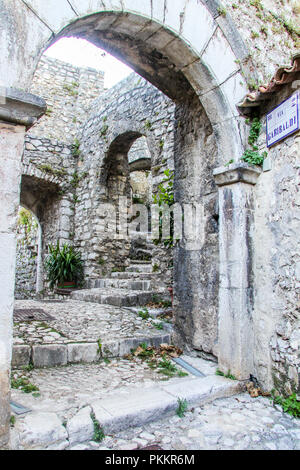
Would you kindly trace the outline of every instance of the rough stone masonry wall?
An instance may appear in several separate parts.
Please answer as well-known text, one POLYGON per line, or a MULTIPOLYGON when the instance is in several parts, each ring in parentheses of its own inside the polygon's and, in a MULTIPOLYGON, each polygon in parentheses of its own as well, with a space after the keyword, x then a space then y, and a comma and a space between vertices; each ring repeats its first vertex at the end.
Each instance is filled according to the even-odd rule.
MULTIPOLYGON (((48 244, 58 242, 63 243, 72 241, 74 230, 74 193, 73 180, 77 162, 72 153, 72 147, 56 140, 39 137, 39 138, 27 135, 25 142, 25 148, 22 161, 21 204, 32 211, 37 218, 40 224, 42 232, 42 258, 43 262, 48 250, 48 244)), ((20 279, 16 277, 16 287, 17 291, 21 290, 20 279)), ((18 258, 22 254, 18 248, 18 258)), ((32 268, 30 260, 28 268, 32 268)))
POLYGON ((104 73, 91 68, 79 68, 67 63, 48 57, 44 55, 41 59, 35 74, 31 89, 31 93, 35 94, 42 97, 46 100, 48 107, 46 114, 30 131, 28 135, 35 136, 41 136, 45 138, 54 139, 62 142, 73 143, 79 130, 86 120, 86 116, 90 109, 92 102, 104 91, 104 73))
MULTIPOLYGON (((270 171, 263 172, 258 181, 256 188, 255 230, 254 237, 255 249, 254 268, 254 296, 255 372, 256 376, 269 390, 274 387, 282 393, 289 394, 295 391, 300 394, 300 235, 300 131, 272 147, 268 153, 272 167, 270 171)), ((266 111, 274 108, 295 91, 291 86, 276 96, 269 105, 266 111)), ((265 130, 260 136, 260 148, 265 147, 265 130)), ((265 129, 265 115, 262 121, 265 129)))
MULTIPOLYGON (((76 194, 77 200, 75 220, 76 231, 75 236, 75 243, 80 246, 87 265, 87 276, 93 278, 109 274, 112 269, 125 267, 129 262, 130 240, 113 240, 102 234, 103 220, 99 212, 102 203, 114 202, 118 196, 126 194, 125 188, 126 180, 129 175, 116 177, 119 182, 118 187, 114 187, 113 199, 110 199, 111 188, 107 185, 108 171, 108 153, 112 143, 121 135, 134 134, 131 144, 138 138, 142 136, 146 137, 152 161, 152 182, 154 190, 162 180, 164 170, 168 168, 174 170, 174 115, 175 105, 153 86, 135 74, 133 74, 95 101, 93 109, 97 111, 89 117, 79 137, 80 143, 80 156, 78 164, 78 170, 79 180, 76 194)), ((117 168, 119 159, 119 164, 128 160, 128 143, 125 136, 123 155, 112 155, 115 160, 110 168, 117 168)), ((162 265, 166 253, 160 252, 160 261, 153 261, 154 264, 162 265)))
POLYGON ((17 229, 17 244, 16 267, 16 275, 15 298, 18 299, 30 298, 34 297, 36 293, 37 271, 38 241, 38 225, 34 224, 28 227, 19 223, 17 229))
POLYGON ((237 29, 240 33, 251 54, 251 58, 256 68, 244 69, 249 88, 256 88, 258 84, 268 83, 273 76, 278 67, 290 63, 290 56, 300 48, 299 31, 299 22, 300 8, 298 0, 221 0, 222 7, 218 7, 221 15, 221 21, 225 22, 228 13, 232 18, 237 29))
MULTIPOLYGON (((43 97, 47 101, 48 108, 45 116, 27 133, 22 164, 21 202, 34 212, 41 224, 43 245, 42 247, 43 261, 48 251, 48 243, 69 242, 74 238, 74 228, 73 224, 75 200, 74 195, 74 172, 76 174, 77 160, 74 156, 74 146, 78 130, 83 124, 94 100, 104 90, 104 73, 88 68, 79 68, 44 55, 40 61, 34 77, 31 92, 43 97)), ((17 259, 20 268, 16 277, 16 289, 17 295, 30 291, 36 292, 34 282, 36 266, 30 253, 30 248, 24 254, 23 244, 17 243, 17 259), (32 272, 29 280, 27 272, 32 272)))

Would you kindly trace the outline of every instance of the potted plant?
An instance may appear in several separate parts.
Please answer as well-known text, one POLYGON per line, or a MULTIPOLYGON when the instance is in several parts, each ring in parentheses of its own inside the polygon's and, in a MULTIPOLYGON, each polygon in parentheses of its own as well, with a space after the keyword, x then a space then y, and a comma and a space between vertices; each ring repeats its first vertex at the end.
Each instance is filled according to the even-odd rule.
POLYGON ((49 245, 49 255, 46 260, 45 266, 47 271, 50 289, 54 289, 54 287, 62 288, 66 289, 70 288, 74 288, 81 285, 83 278, 83 264, 80 253, 76 251, 73 247, 66 243, 60 248, 58 241, 56 245, 49 245))

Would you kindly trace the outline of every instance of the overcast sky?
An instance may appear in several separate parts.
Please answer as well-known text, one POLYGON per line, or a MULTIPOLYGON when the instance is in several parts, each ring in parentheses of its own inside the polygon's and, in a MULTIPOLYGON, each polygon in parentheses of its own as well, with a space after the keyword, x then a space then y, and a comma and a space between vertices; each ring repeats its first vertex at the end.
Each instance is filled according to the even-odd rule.
POLYGON ((44 53, 47 55, 72 64, 76 66, 85 67, 91 67, 105 72, 105 87, 110 88, 130 74, 133 70, 109 54, 85 40, 84 39, 70 38, 62 38, 44 53))

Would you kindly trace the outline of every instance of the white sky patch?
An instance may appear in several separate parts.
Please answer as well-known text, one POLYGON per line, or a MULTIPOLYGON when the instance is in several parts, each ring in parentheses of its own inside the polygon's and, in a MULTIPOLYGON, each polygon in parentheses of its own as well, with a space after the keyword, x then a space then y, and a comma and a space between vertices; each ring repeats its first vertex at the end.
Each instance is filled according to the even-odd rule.
POLYGON ((78 67, 91 67, 95 69, 103 71, 105 74, 105 88, 110 88, 120 81, 127 77, 133 70, 103 50, 83 39, 73 38, 62 38, 45 52, 45 55, 70 63, 78 67))

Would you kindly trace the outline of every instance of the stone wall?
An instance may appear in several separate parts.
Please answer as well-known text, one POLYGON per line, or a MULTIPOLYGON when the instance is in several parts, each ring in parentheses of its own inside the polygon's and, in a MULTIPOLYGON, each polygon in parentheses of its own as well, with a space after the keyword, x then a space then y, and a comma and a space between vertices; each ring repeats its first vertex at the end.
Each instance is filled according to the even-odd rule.
POLYGON ((48 107, 46 114, 30 131, 28 135, 58 140, 62 142, 73 143, 76 137, 78 131, 85 121, 87 114, 90 110, 91 105, 95 98, 99 96, 104 90, 104 73, 91 68, 80 68, 64 62, 48 57, 44 55, 41 59, 35 73, 32 85, 31 92, 42 97, 46 100, 48 107))
POLYGON ((299 2, 295 0, 222 0, 222 4, 219 8, 219 13, 221 13, 221 22, 225 23, 226 17, 231 16, 245 43, 251 52, 251 59, 256 68, 245 66, 244 73, 246 74, 248 86, 255 88, 259 84, 268 83, 273 76, 278 67, 290 63, 290 56, 298 50, 300 46, 299 37, 299 2))
MULTIPOLYGON (((256 377, 270 389, 274 386, 283 393, 289 394, 293 391, 300 393, 300 359, 299 355, 300 347, 300 239, 300 133, 298 132, 271 147, 268 153, 270 171, 263 172, 258 181, 256 188, 255 228, 254 239, 255 252, 254 301, 255 361, 256 377)), ((295 88, 290 86, 276 96, 265 111, 271 110, 294 92, 295 88)), ((265 131, 263 131, 259 142, 262 150, 265 146, 265 131)), ((265 130, 265 116, 263 120, 265 130)))
POLYGON ((19 219, 17 230, 17 240, 16 263, 16 274, 15 297, 17 299, 31 298, 36 296, 37 278, 38 241, 38 223, 34 219, 30 221, 30 224, 26 225, 22 224, 19 219))
POLYGON ((75 219, 75 242, 80 248, 87 265, 87 276, 93 278, 109 274, 112 269, 125 267, 129 263, 130 243, 129 238, 113 241, 110 236, 103 235, 103 213, 101 216, 101 205, 108 203, 113 203, 118 211, 117 202, 120 196, 131 198, 128 159, 132 147, 132 161, 144 156, 145 147, 140 148, 138 143, 143 135, 146 139, 151 160, 151 180, 148 185, 153 188, 154 193, 164 176, 163 172, 167 168, 174 169, 174 117, 175 105, 166 97, 150 84, 135 74, 133 74, 96 100, 93 105, 94 113, 90 116, 78 137, 80 144, 80 156, 78 164, 78 171, 79 179, 76 193, 77 201, 75 219))

